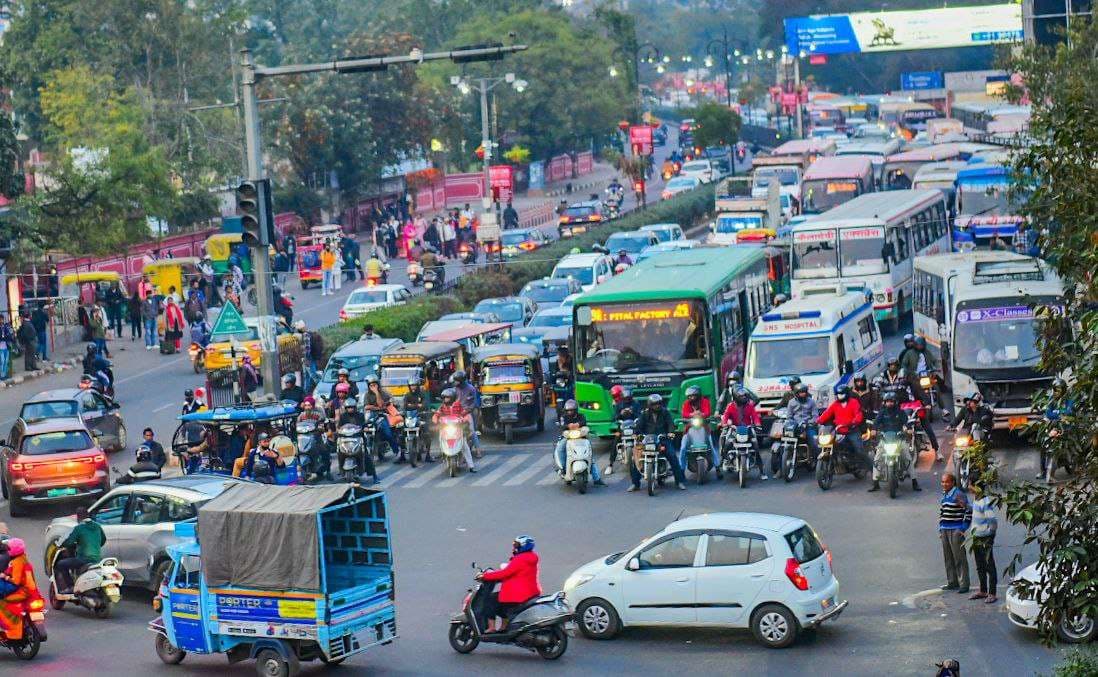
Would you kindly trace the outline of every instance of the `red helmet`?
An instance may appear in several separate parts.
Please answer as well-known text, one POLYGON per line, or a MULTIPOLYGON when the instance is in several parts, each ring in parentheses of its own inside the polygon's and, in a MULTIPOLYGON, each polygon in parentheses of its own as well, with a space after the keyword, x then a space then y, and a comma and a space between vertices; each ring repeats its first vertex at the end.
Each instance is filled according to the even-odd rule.
POLYGON ((623 396, 623 389, 621 385, 614 385, 610 390, 610 394, 615 402, 619 402, 623 396))

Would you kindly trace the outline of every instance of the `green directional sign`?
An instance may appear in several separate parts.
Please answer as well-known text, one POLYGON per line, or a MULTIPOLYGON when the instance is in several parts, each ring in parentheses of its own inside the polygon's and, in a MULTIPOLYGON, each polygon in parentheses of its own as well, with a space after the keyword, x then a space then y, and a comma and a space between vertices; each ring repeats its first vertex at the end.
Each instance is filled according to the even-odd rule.
POLYGON ((249 333, 251 330, 246 324, 238 309, 230 302, 226 302, 217 319, 211 333, 214 335, 219 335, 249 333))

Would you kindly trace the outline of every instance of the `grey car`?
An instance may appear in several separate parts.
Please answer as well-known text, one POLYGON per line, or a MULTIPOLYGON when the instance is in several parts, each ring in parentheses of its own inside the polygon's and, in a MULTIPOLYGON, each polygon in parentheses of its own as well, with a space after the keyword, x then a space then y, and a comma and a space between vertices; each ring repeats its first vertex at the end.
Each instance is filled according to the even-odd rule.
MULTIPOLYGON (((195 519, 199 506, 215 497, 231 484, 248 481, 227 476, 204 474, 182 476, 117 486, 89 507, 90 517, 102 526, 107 539, 102 551, 104 557, 116 557, 125 585, 145 587, 155 592, 171 562, 165 548, 180 541, 175 535, 175 523, 195 519)), ((73 515, 53 519, 45 531, 44 571, 49 575, 54 553, 76 524, 73 515)))
MULTIPOLYGON (((64 388, 40 392, 24 402, 15 427, 29 423, 53 419, 80 417, 100 447, 107 451, 120 451, 125 449, 127 442, 127 433, 119 405, 113 399, 94 390, 75 388, 64 388)), ((13 439, 16 431, 14 426, 9 438, 13 439)))

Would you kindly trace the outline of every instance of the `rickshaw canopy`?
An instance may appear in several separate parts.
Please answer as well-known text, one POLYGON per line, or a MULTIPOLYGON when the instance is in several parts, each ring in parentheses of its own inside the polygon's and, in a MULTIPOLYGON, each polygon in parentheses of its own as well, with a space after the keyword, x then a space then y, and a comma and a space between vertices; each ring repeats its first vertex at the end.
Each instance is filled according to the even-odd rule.
POLYGON ((213 408, 179 416, 179 420, 186 422, 192 422, 216 424, 229 423, 238 423, 243 424, 267 421, 291 417, 295 417, 298 412, 294 402, 285 401, 260 405, 239 405, 213 408))
POLYGON ((480 337, 487 337, 493 334, 498 334, 503 338, 509 340, 512 323, 480 323, 478 324, 471 324, 440 332, 429 336, 424 336, 424 342, 455 342, 459 343, 480 337))
POLYGON ((122 279, 120 273, 113 271, 83 271, 85 272, 69 273, 61 276, 60 285, 66 285, 105 282, 121 282, 122 279))
POLYGON ((384 352, 380 358, 380 364, 388 366, 424 362, 439 358, 455 352, 461 353, 463 348, 459 343, 444 341, 432 341, 430 342, 422 342, 406 343, 392 348, 384 352))
POLYGON ((481 347, 474 350, 471 358, 474 363, 478 363, 493 360, 540 360, 541 354, 536 347, 526 344, 507 343, 481 347))
POLYGON ((169 269, 174 267, 197 266, 200 260, 198 257, 178 257, 169 259, 161 259, 146 263, 143 267, 143 273, 152 275, 157 273, 162 270, 169 269))
POLYGON ((211 258, 215 260, 227 260, 231 253, 232 246, 241 242, 243 238, 242 234, 238 233, 219 233, 210 236, 205 243, 205 247, 206 251, 211 258))

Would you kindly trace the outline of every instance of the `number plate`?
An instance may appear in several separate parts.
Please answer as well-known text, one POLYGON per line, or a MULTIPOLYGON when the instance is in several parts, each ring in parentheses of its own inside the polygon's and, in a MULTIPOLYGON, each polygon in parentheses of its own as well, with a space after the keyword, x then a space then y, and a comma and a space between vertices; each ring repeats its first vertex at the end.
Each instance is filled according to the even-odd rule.
POLYGON ((1028 424, 1029 420, 1028 416, 1013 416, 1008 419, 1008 424, 1010 428, 1022 427, 1028 424))
POLYGON ((47 492, 47 496, 50 497, 67 496, 77 494, 77 489, 74 487, 67 487, 65 488, 61 488, 49 489, 47 492))

